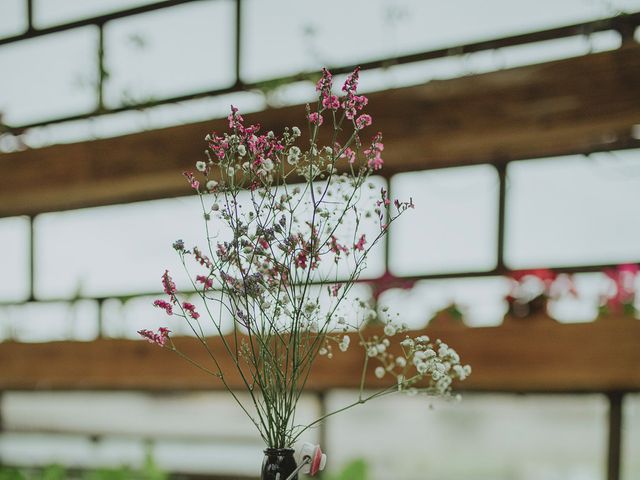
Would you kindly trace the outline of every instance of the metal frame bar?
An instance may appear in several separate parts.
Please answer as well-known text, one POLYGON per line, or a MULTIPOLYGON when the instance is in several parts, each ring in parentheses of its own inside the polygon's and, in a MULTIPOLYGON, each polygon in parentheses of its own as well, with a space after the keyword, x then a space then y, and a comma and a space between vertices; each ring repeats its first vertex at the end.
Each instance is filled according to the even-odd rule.
POLYGON ((608 394, 609 406, 608 424, 607 469, 607 480, 619 480, 621 476, 622 446, 623 412, 623 408, 624 392, 611 392, 608 394))

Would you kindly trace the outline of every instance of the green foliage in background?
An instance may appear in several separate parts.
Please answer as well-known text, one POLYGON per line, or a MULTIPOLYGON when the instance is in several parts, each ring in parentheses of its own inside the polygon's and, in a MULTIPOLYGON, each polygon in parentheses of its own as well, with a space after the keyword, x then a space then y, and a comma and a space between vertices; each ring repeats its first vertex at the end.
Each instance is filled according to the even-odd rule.
POLYGON ((368 480, 368 468, 366 463, 363 459, 359 459, 353 461, 345 466, 340 473, 323 475, 323 480, 368 480))
POLYGON ((145 464, 141 470, 134 470, 125 466, 115 469, 110 469, 106 468, 88 471, 73 471, 59 465, 53 465, 40 469, 22 469, 6 467, 0 467, 0 480, 168 480, 169 476, 158 468, 150 454, 145 459, 145 464))

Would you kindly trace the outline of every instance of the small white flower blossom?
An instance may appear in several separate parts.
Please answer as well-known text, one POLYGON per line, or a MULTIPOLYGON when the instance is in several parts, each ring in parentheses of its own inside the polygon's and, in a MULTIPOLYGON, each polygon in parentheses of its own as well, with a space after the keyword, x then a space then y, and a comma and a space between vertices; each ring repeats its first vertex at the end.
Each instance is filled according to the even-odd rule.
POLYGON ((246 155, 246 149, 245 145, 241 144, 237 147, 238 154, 242 157, 246 155))
POLYGON ((350 343, 350 337, 346 335, 345 335, 339 345, 339 349, 343 352, 347 351, 349 347, 350 343))
POLYGON ((290 165, 294 165, 298 163, 301 153, 301 152, 300 148, 296 146, 292 146, 289 150, 287 158, 287 160, 290 165))
POLYGON ((413 348, 414 344, 414 341, 410 338, 406 337, 408 338, 406 338, 400 342, 403 347, 408 348, 413 348))
POLYGON ((375 369, 375 375, 378 379, 382 379, 383 378, 385 374, 385 370, 383 367, 379 366, 375 369))
POLYGON ((385 335, 390 336, 391 336, 395 335, 396 331, 396 327, 393 324, 389 323, 384 327, 384 331, 385 335))
POLYGON ((214 180, 209 180, 206 184, 206 186, 207 190, 211 191, 212 190, 218 185, 218 182, 214 180))
POLYGON ((263 161, 262 166, 265 170, 269 172, 273 170, 274 169, 274 165, 273 161, 269 158, 268 158, 263 161))
POLYGON ((378 355, 378 351, 376 347, 374 346, 372 346, 367 349, 367 355, 370 357, 375 357, 378 355))
POLYGON ((196 169, 201 172, 205 172, 207 167, 206 163, 203 161, 200 161, 196 162, 196 169))
POLYGON ((292 128, 292 132, 294 137, 298 137, 302 134, 301 133, 300 129, 296 126, 295 126, 293 127, 292 128))
POLYGON ((405 358, 401 356, 397 357, 396 356, 395 362, 400 368, 404 368, 405 367, 407 363, 405 358))

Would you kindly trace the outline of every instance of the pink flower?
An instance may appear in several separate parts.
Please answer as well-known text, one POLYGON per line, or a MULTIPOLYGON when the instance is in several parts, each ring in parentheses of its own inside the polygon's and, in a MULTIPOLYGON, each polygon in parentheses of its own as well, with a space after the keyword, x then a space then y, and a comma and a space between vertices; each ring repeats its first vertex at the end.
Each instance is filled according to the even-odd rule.
POLYGON ((168 338, 170 331, 167 327, 162 327, 158 329, 158 333, 155 333, 149 330, 143 329, 138 331, 137 333, 146 339, 151 343, 153 343, 159 346, 164 347, 168 338))
POLYGON ((322 70, 322 76, 316 85, 316 91, 326 94, 331 91, 332 85, 332 75, 329 70, 323 67, 322 70))
POLYGON ((331 295, 331 296, 336 297, 338 296, 338 293, 343 284, 336 284, 332 285, 329 287, 329 291, 331 295))
POLYGON ((355 122, 356 126, 357 129, 360 130, 372 124, 372 120, 371 116, 367 114, 363 114, 358 117, 355 122))
POLYGON ((168 315, 172 315, 173 313, 172 306, 170 303, 160 299, 158 299, 153 302, 153 306, 164 309, 168 315))
POLYGON ((350 148, 348 147, 347 147, 341 156, 341 158, 346 158, 349 164, 353 164, 355 162, 356 156, 356 152, 350 148))
POLYGON ((344 84, 343 83, 342 91, 348 95, 353 94, 356 92, 358 84, 360 67, 356 67, 352 73, 348 76, 344 84))
POLYGON ((363 233, 356 244, 354 244, 354 249, 357 250, 362 251, 364 250, 364 246, 366 242, 366 235, 364 234, 363 233))
POLYGON ((319 126, 323 124, 323 116, 316 112, 313 112, 308 115, 308 119, 311 124, 317 125, 319 126))
POLYGON ((356 116, 357 112, 362 110, 368 103, 368 98, 363 95, 360 96, 356 95, 346 97, 343 101, 342 105, 345 110, 345 115, 348 119, 352 120, 356 116))
POLYGON ((298 254, 295 259, 295 263, 298 268, 306 269, 308 259, 306 251, 302 250, 298 254))
POLYGON ((176 291, 176 286, 169 274, 168 270, 165 270, 165 271, 162 277, 162 282, 164 290, 165 293, 174 299, 176 291))
POLYGON ((229 128, 232 129, 243 130, 243 118, 238 112, 238 108, 232 105, 231 106, 231 112, 228 116, 229 128))
POLYGON ((340 103, 337 96, 333 95, 327 95, 323 97, 322 102, 323 107, 330 110, 336 110, 340 107, 340 103))
POLYGON ((187 179, 191 187, 196 191, 199 187, 199 181, 195 179, 195 178, 192 172, 185 171, 183 174, 187 179))
POLYGON ((382 136, 379 131, 372 139, 372 143, 369 149, 364 150, 363 154, 364 153, 368 160, 368 166, 374 170, 378 170, 382 168, 384 162, 381 157, 381 153, 384 149, 384 144, 381 142, 382 136))
POLYGON ((187 311, 189 316, 192 318, 197 320, 200 316, 200 314, 196 311, 196 307, 192 304, 188 302, 183 302, 182 307, 187 311))
POLYGON ((213 282, 211 278, 206 277, 202 275, 197 275, 196 277, 196 281, 204 285, 205 289, 209 289, 213 287, 213 282))
POLYGON ((329 244, 330 251, 338 255, 342 252, 347 253, 349 249, 345 246, 340 244, 337 239, 334 235, 331 235, 330 239, 329 244))
POLYGON ((196 247, 194 247, 193 251, 196 259, 201 265, 207 267, 207 268, 211 268, 213 267, 213 263, 211 261, 206 255, 202 254, 200 250, 196 247))

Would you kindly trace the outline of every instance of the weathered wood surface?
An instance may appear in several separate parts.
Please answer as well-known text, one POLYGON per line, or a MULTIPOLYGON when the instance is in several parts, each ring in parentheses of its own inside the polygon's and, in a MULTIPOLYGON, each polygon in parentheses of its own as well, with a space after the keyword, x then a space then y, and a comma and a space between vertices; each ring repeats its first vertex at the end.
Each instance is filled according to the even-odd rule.
MULTIPOLYGON (((542 64, 447 80, 371 94, 369 109, 376 123, 368 129, 382 131, 385 136, 386 175, 411 170, 549 156, 617 146, 616 138, 627 138, 632 125, 640 123, 640 45, 630 45, 619 50, 542 64)), ((214 120, 113 138, 0 155, 0 217, 173 196, 188 193, 187 185, 180 173, 202 158, 205 133, 226 130, 225 120, 214 120)), ((303 125, 304 106, 293 106, 247 115, 248 121, 261 123, 265 130, 281 131, 285 125, 303 125)))
MULTIPOLYGON (((612 317, 585 324, 561 324, 543 317, 508 321, 499 327, 470 328, 453 324, 438 324, 411 335, 425 334, 441 339, 454 347, 473 368, 471 377, 457 387, 468 391, 547 392, 640 391, 640 321, 629 318, 612 317)), ((59 342, 32 344, 8 342, 0 344, 0 390, 36 389, 80 390, 85 389, 145 390, 213 390, 222 388, 220 381, 200 371, 171 352, 142 341, 105 339, 92 342, 59 342)), ((336 388, 358 389, 363 361, 362 350, 355 345, 346 353, 336 352, 333 359, 319 359, 308 383, 309 389, 318 391, 336 388)), ((176 338, 176 343, 187 355, 212 368, 212 364, 201 345, 194 338, 176 338)), ((227 379, 233 387, 243 388, 238 376, 228 375, 227 379)), ((214 353, 222 350, 220 339, 211 338, 210 343, 214 353)), ((367 386, 383 385, 372 376, 374 364, 370 369, 367 386)), ((231 372, 232 366, 224 359, 223 368, 231 372)))

